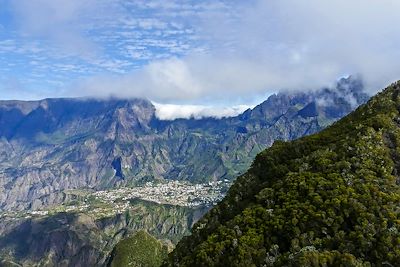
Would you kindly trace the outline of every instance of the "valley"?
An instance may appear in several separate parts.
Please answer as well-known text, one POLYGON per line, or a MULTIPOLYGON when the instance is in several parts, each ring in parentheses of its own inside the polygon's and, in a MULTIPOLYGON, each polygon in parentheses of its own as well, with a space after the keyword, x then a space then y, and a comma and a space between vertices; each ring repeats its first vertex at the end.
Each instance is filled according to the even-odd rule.
POLYGON ((123 213, 134 206, 137 200, 152 202, 162 205, 169 205, 192 208, 204 207, 205 208, 214 206, 223 198, 231 183, 227 180, 224 181, 210 182, 206 184, 192 184, 188 182, 174 181, 159 182, 159 183, 148 182, 141 186, 128 188, 128 187, 98 191, 78 189, 80 190, 69 190, 62 193, 69 196, 70 201, 53 206, 49 206, 36 210, 16 211, 0 212, 0 219, 5 221, 35 218, 48 216, 52 216, 58 213, 88 213, 95 218, 100 218, 113 216, 123 213))
POLYGON ((227 180, 197 184, 184 181, 147 182, 141 186, 131 187, 125 187, 97 191, 80 189, 62 191, 68 201, 55 205, 50 205, 34 210, 4 211, 0 213, 0 260, 0 266, 4 264, 43 265, 63 265, 70 266, 105 265, 113 248, 122 240, 141 230, 148 232, 162 242, 171 249, 184 235, 188 235, 193 224, 209 209, 223 198, 232 182, 227 180), (65 246, 73 246, 70 251, 65 246), (63 239, 62 243, 59 238, 63 239))
POLYGON ((142 230, 166 244, 171 248, 184 236, 189 234, 192 226, 210 207, 197 206, 193 208, 162 204, 136 199, 132 199, 128 205, 105 203, 92 204, 92 209, 85 208, 81 210, 75 207, 68 211, 62 208, 44 213, 40 212, 31 212, 28 216, 26 212, 21 218, 3 217, 0 224, 0 266, 11 264, 13 265, 32 266, 104 266, 108 259, 113 248, 122 240, 142 230))
POLYGON ((400 266, 400 32, 398 25, 400 0, 325 1, 293 0, 268 1, 188 0, 0 0, 0 267, 391 267, 400 266))
POLYGON ((193 226, 206 212, 223 200, 237 176, 246 172, 256 155, 279 140, 292 140, 318 132, 340 119, 368 99, 360 80, 351 77, 339 80, 335 87, 306 92, 284 92, 272 95, 264 102, 234 117, 221 118, 183 119, 164 121, 156 117, 155 108, 149 101, 141 99, 111 99, 107 100, 85 99, 47 99, 39 101, 0 101, 0 229, 0 264, 15 264, 25 266, 70 266, 105 265, 114 256, 123 263, 125 247, 141 240, 128 238, 140 231, 145 231, 144 239, 155 245, 160 252, 166 247, 170 250, 185 236, 189 235, 193 226))
POLYGON ((363 91, 362 81, 350 77, 338 81, 335 87, 306 92, 284 92, 272 95, 265 101, 237 116, 224 118, 180 119, 169 121, 160 120, 156 117, 155 108, 150 101, 142 99, 46 99, 38 101, 0 101, 0 211, 38 210, 70 201, 73 195, 64 193, 70 190, 91 190, 100 191, 124 187, 129 188, 143 185, 148 182, 169 181, 178 181, 200 184, 227 180, 232 181, 249 168, 255 156, 264 149, 272 145, 275 140, 291 140, 317 132, 341 118, 368 99, 368 95, 363 91))

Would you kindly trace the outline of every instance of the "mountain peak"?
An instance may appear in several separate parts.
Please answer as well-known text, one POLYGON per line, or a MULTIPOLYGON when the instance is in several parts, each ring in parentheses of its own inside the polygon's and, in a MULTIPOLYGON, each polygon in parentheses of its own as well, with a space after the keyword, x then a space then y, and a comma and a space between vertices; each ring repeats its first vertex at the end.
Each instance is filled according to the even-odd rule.
MULTIPOLYGON (((302 92, 290 91, 271 95, 268 99, 251 110, 246 111, 240 116, 244 120, 249 120, 258 118, 262 118, 268 123, 272 123, 285 114, 290 107, 296 107, 300 110, 305 108, 308 104, 313 110, 313 117, 319 116, 323 117, 323 120, 331 122, 340 118, 352 111, 355 108, 369 99, 369 97, 364 91, 364 86, 362 80, 356 77, 350 76, 349 77, 340 79, 334 88, 325 88, 321 90, 302 92)), ((299 115, 304 113, 300 112, 299 115)))

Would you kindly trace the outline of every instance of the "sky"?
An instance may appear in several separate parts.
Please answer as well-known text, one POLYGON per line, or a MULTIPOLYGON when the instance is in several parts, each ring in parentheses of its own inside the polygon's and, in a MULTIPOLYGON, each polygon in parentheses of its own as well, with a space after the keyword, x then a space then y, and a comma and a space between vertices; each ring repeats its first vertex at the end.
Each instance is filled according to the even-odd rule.
POLYGON ((331 1, 309 0, 84 0, 0 0, 0 99, 37 99, 49 97, 137 97, 146 98, 157 104, 161 116, 168 118, 198 114, 235 114, 263 100, 272 93, 282 90, 311 90, 332 85, 338 78, 353 74, 362 77, 369 92, 373 93, 400 78, 400 28, 398 24, 400 0, 339 0, 331 1))

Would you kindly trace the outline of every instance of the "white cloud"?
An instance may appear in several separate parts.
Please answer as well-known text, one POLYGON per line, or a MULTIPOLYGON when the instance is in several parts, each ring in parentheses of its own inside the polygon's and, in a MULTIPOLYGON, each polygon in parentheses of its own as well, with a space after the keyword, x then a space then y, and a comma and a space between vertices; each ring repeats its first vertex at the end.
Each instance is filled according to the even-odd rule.
POLYGON ((98 49, 97 45, 87 36, 87 31, 89 30, 94 18, 105 16, 103 5, 105 1, 87 0, 28 0, 11 1, 11 7, 13 11, 14 21, 17 26, 21 35, 38 39, 48 40, 63 50, 59 53, 66 52, 72 55, 79 56, 85 58, 90 58, 94 56, 98 49))
MULTIPOLYGON (((49 79, 65 83, 75 78, 76 71, 85 81, 75 81, 71 89, 59 90, 71 96, 95 96, 144 97, 160 103, 206 103, 210 105, 217 103, 253 103, 256 96, 266 95, 281 89, 312 89, 330 85, 338 78, 346 74, 360 74, 373 92, 400 77, 400 29, 397 25, 400 0, 338 0, 332 1, 310 0, 252 0, 248 1, 230 0, 170 0, 134 0, 20 0, 16 1, 0 0, 11 3, 14 19, 19 24, 19 34, 26 37, 6 41, 0 48, 0 54, 25 53, 28 61, 37 60, 42 65, 35 67, 35 71, 47 75, 49 79), (64 76, 56 76, 60 71, 64 76), (102 55, 96 56, 100 49, 102 55), (142 68, 144 62, 150 62, 142 68), (69 77, 67 71, 73 72, 69 77), (56 46, 48 45, 48 41, 56 46)), ((34 72, 28 69, 20 78, 27 77, 34 72)))
POLYGON ((216 118, 231 117, 240 114, 246 110, 254 106, 241 105, 230 107, 202 106, 204 105, 185 105, 163 104, 152 102, 156 109, 156 116, 161 120, 187 119, 193 118, 194 119, 198 119, 211 117, 216 118))
POLYGON ((76 87, 76 91, 73 93, 83 92, 90 96, 96 96, 105 97, 109 96, 128 97, 139 97, 152 99, 156 101, 163 100, 173 100, 180 99, 184 100, 190 98, 195 99, 201 91, 197 81, 192 78, 190 71, 187 66, 183 61, 176 59, 155 62, 129 75, 111 76, 99 76, 88 79, 84 82, 76 87))
POLYGON ((210 48, 207 53, 189 53, 187 56, 152 62, 141 70, 116 78, 105 77, 92 79, 80 88, 92 95, 105 95, 112 94, 125 97, 132 96, 146 97, 159 102, 205 102, 210 99, 228 102, 239 97, 245 98, 251 95, 263 94, 281 89, 313 89, 329 85, 344 74, 359 74, 364 78, 367 85, 373 92, 400 77, 400 29, 397 22, 400 0, 341 0, 331 1, 309 0, 284 0, 276 1, 257 0, 253 1, 224 1, 232 7, 229 13, 212 10, 198 13, 196 19, 191 20, 192 26, 197 29, 210 48))

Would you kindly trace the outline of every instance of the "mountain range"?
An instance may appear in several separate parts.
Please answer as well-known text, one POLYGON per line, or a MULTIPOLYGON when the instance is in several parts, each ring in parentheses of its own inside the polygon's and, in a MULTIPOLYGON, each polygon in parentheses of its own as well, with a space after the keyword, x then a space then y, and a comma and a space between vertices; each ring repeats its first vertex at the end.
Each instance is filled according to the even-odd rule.
MULTIPOLYGON (((257 154, 278 140, 293 140, 319 131, 346 115, 369 98, 360 80, 349 77, 338 81, 336 87, 306 92, 290 91, 272 95, 263 103, 236 116, 227 118, 179 119, 168 121, 157 118, 155 108, 150 101, 139 99, 110 99, 106 100, 90 99, 47 99, 39 101, 0 101, 0 255, 0 266, 85 266, 102 265, 123 266, 125 261, 148 262, 140 255, 147 255, 145 251, 128 251, 140 244, 151 247, 158 251, 157 262, 166 255, 165 248, 172 249, 182 237, 189 234, 192 227, 224 193, 217 188, 233 182, 238 175, 246 172, 257 154), (202 190, 203 195, 187 193, 202 190), (217 192, 217 198, 212 196, 217 192)), ((182 244, 173 255, 181 254, 182 244)))
POLYGON ((65 190, 83 188, 96 190, 142 184, 149 181, 174 180, 182 180, 198 183, 225 179, 232 180, 247 169, 256 155, 277 140, 290 140, 314 133, 339 119, 368 99, 361 81, 350 77, 341 79, 335 88, 306 92, 286 92, 273 95, 259 105, 235 117, 217 119, 213 118, 195 119, 178 119, 171 121, 164 121, 157 118, 154 107, 150 101, 139 99, 124 100, 118 99, 99 100, 95 99, 46 99, 39 101, 0 101, 0 211, 25 210, 29 209, 34 210, 68 201, 69 197, 65 190))

